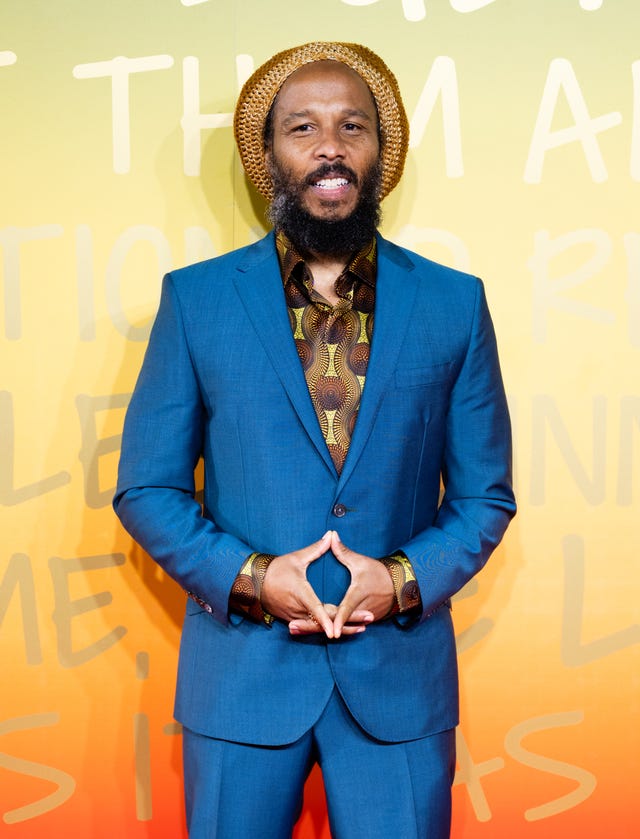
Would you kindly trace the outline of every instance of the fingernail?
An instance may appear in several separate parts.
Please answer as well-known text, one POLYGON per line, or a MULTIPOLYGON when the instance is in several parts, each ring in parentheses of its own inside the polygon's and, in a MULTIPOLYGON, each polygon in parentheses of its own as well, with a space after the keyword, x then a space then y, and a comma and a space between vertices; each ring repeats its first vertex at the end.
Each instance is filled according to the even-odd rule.
POLYGON ((332 531, 330 530, 329 530, 321 537, 321 541, 325 539, 331 535, 332 531))

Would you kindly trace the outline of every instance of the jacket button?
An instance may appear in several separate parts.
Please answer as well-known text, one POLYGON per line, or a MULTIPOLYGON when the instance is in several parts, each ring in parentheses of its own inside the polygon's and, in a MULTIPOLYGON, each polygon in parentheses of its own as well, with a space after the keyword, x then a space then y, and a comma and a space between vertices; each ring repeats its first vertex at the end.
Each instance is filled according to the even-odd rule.
POLYGON ((332 509, 333 515, 340 518, 345 516, 347 509, 345 505, 341 503, 336 503, 332 509))

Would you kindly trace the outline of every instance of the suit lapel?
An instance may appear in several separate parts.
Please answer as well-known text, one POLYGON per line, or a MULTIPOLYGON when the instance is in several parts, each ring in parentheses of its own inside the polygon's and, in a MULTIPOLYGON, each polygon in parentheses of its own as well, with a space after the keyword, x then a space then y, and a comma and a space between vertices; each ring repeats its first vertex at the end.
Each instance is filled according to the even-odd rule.
POLYGON ((239 264, 233 280, 248 317, 295 410, 307 433, 334 477, 336 472, 313 407, 301 363, 296 350, 288 317, 279 265, 272 233, 248 250, 245 260, 239 264))
POLYGON ((413 274, 414 265, 404 252, 378 236, 376 295, 374 330, 370 358, 360 407, 348 453, 339 479, 338 492, 343 488, 352 473, 363 451, 370 434, 382 400, 390 384, 407 328, 417 289, 417 283, 413 274))

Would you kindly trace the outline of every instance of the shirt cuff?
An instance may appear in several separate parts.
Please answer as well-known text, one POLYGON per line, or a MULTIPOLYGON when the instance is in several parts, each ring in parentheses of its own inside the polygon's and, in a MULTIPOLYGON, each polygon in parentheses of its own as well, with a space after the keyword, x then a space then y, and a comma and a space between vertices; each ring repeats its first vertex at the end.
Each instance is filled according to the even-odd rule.
POLYGON ((229 596, 229 608, 244 613, 258 622, 262 622, 269 626, 273 623, 274 617, 263 609, 261 603, 261 594, 263 581, 270 562, 274 559, 274 555, 254 552, 247 558, 236 577, 229 596))
POLYGON ((380 560, 388 570, 392 580, 395 596, 395 602, 389 614, 404 614, 412 610, 422 609, 420 590, 410 561, 403 552, 399 551, 390 556, 384 557, 380 560))

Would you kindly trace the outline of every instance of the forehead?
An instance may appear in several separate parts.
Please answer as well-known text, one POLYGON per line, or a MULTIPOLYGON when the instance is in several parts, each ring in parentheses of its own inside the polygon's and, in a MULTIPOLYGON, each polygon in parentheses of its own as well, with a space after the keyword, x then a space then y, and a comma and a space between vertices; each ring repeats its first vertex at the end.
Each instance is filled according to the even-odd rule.
POLYGON ((282 113, 309 107, 317 103, 329 103, 333 105, 361 110, 370 113, 376 120, 377 111, 372 93, 363 78, 354 70, 341 62, 333 60, 321 60, 308 63, 292 73, 283 84, 274 102, 274 113, 282 113))

